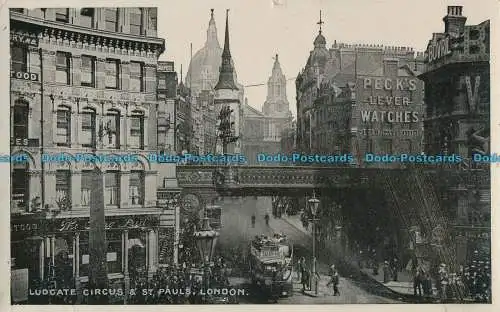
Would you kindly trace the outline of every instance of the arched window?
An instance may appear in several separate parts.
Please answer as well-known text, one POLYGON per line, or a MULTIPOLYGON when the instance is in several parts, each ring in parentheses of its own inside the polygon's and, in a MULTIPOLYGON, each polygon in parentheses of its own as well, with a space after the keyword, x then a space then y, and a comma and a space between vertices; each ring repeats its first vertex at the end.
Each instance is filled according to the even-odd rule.
POLYGON ((81 134, 80 139, 83 147, 89 147, 94 148, 96 145, 96 113, 94 109, 87 108, 82 111, 82 115, 81 134))
POLYGON ((131 123, 130 128, 130 135, 129 144, 131 148, 144 149, 144 115, 142 112, 138 111, 133 111, 130 120, 131 123))
POLYGON ((141 35, 144 33, 143 16, 143 9, 141 8, 129 8, 130 12, 130 34, 137 35, 141 35))
POLYGON ((56 132, 55 141, 58 146, 70 146, 71 142, 71 113, 70 108, 62 106, 58 108, 56 121, 57 123, 56 128, 56 132))
POLYGON ((120 148, 120 113, 115 110, 108 110, 107 114, 104 119, 104 131, 105 129, 103 140, 105 147, 110 148, 120 148))
POLYGON ((13 136, 12 145, 20 145, 24 146, 28 145, 28 129, 29 111, 29 107, 27 102, 21 101, 16 101, 16 102, 12 110, 12 123, 13 127, 12 132, 13 136))

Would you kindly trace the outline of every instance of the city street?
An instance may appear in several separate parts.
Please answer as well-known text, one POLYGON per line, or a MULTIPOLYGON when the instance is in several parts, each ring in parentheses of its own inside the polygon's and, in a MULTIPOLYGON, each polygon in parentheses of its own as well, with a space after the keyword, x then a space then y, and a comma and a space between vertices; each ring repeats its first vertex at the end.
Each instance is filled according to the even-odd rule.
MULTIPOLYGON (((234 248, 241 244, 246 245, 251 237, 262 234, 270 235, 276 232, 286 234, 294 244, 294 248, 300 248, 302 253, 308 253, 311 245, 310 239, 303 233, 284 221, 270 217, 269 227, 265 225, 264 215, 271 210, 271 202, 270 198, 259 197, 258 199, 248 197, 241 200, 227 200, 220 204, 223 208, 223 226, 219 243, 226 248, 234 248), (255 229, 251 225, 251 217, 254 213, 256 217, 255 229)), ((302 293, 302 287, 296 279, 294 274, 294 295, 291 297, 278 299, 278 303, 285 304, 289 303, 312 304, 332 303, 347 304, 368 303, 372 304, 379 303, 398 303, 398 301, 391 298, 384 298, 391 293, 381 287, 377 283, 364 280, 355 280, 350 277, 341 276, 339 287, 341 296, 333 296, 333 289, 325 287, 329 279, 327 275, 329 265, 319 261, 318 270, 321 276, 319 287, 318 296, 314 297, 302 293)), ((240 303, 266 303, 265 299, 254 296, 250 290, 248 297, 240 297, 240 303)), ((230 281, 233 286, 242 287, 248 287, 248 278, 231 278, 230 281)))

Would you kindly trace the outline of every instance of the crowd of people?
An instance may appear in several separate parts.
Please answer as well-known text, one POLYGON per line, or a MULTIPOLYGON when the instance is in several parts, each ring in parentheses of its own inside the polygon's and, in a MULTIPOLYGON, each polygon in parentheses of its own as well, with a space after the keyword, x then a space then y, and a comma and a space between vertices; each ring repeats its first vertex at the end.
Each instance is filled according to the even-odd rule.
POLYGON ((141 279, 135 281, 131 288, 138 289, 149 289, 146 294, 139 292, 129 298, 129 303, 134 304, 191 304, 214 303, 226 303, 221 301, 226 301, 230 299, 226 298, 219 298, 208 295, 202 295, 200 290, 209 288, 224 288, 229 286, 229 275, 230 271, 222 257, 219 257, 216 261, 205 267, 191 263, 184 263, 178 266, 169 266, 161 268, 157 271, 151 280, 141 279))

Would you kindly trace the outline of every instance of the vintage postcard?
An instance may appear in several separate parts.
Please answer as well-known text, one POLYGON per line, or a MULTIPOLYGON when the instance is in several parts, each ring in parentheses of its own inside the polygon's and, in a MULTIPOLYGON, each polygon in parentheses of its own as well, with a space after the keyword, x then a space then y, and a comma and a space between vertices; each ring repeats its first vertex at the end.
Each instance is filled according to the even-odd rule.
POLYGON ((3 41, 10 68, 2 123, 10 133, 1 153, 2 167, 10 177, 10 188, 1 189, 9 209, 8 234, 3 238, 10 285, 4 288, 11 305, 140 305, 275 304, 279 305, 406 304, 492 304, 492 173, 500 159, 492 145, 490 122, 498 128, 492 112, 491 58, 495 40, 491 28, 499 8, 490 1, 263 0, 259 1, 166 0, 134 3, 69 1, 62 3, 8 1, 3 41))

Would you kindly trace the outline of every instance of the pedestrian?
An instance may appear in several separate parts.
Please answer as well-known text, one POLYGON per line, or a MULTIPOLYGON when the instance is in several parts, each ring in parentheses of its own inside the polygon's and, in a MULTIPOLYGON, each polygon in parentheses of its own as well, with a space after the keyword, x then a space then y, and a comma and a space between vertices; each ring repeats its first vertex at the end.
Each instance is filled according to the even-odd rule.
POLYGON ((302 278, 301 283, 303 287, 302 290, 304 291, 307 290, 305 289, 310 290, 310 284, 309 286, 310 278, 310 274, 309 270, 308 270, 304 268, 302 271, 302 278))
POLYGON ((329 270, 330 280, 327 284, 327 288, 328 287, 331 285, 333 285, 334 294, 332 295, 336 296, 339 295, 340 297, 340 293, 338 288, 339 282, 339 276, 337 271, 335 267, 335 265, 332 265, 329 270))
POLYGON ((441 264, 438 272, 440 284, 440 289, 439 296, 442 300, 446 300, 447 296, 448 285, 449 281, 448 272, 446 264, 442 263, 441 264))
POLYGON ((393 281, 397 281, 398 280, 399 262, 397 258, 395 256, 392 261, 392 269, 393 281))
POLYGON ((414 294, 416 297, 418 292, 418 296, 422 296, 423 284, 423 278, 424 278, 422 270, 419 268, 416 273, 414 277, 413 284, 414 292, 414 294))
POLYGON ((251 221, 252 227, 253 229, 255 226, 255 224, 256 218, 254 213, 251 217, 251 221))
POLYGON ((390 281, 390 277, 391 273, 390 271, 389 262, 387 261, 384 262, 383 273, 383 281, 384 283, 388 283, 390 281))
POLYGON ((301 275, 303 268, 303 259, 305 258, 300 258, 297 262, 297 280, 300 281, 301 281, 301 275))
POLYGON ((268 226, 269 224, 269 220, 270 218, 268 213, 266 213, 264 218, 265 218, 266 225, 268 226))
POLYGON ((432 282, 430 273, 426 271, 424 271, 423 284, 423 291, 425 296, 432 296, 433 292, 432 291, 432 282))

